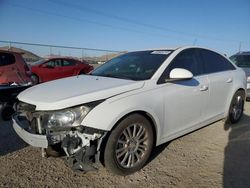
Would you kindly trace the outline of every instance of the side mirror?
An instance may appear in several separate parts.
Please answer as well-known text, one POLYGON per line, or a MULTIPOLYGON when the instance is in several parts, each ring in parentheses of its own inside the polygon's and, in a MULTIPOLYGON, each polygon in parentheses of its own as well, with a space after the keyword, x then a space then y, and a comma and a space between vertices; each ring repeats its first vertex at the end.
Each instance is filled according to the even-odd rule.
POLYGON ((171 71, 169 76, 170 80, 186 80, 191 79, 193 78, 193 74, 188 70, 180 68, 176 68, 172 70, 171 71))

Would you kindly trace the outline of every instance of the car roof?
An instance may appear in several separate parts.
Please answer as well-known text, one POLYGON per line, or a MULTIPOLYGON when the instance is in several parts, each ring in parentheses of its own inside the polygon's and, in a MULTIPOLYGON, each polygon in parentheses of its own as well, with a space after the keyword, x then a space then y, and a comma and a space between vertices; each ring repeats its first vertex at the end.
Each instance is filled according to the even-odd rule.
POLYGON ((0 52, 7 53, 15 54, 22 55, 22 53, 16 52, 10 50, 6 50, 0 49, 0 52))
POLYGON ((166 50, 173 51, 180 49, 183 49, 196 48, 204 49, 213 51, 219 53, 215 50, 204 47, 188 45, 186 46, 169 47, 155 48, 154 48, 142 50, 134 50, 137 51, 155 51, 153 50, 158 51, 159 49, 159 51, 163 50, 162 51, 166 50))
POLYGON ((233 56, 244 55, 250 55, 250 51, 246 51, 244 52, 239 52, 233 55, 233 56))
POLYGON ((186 46, 170 47, 160 48, 156 48, 141 50, 129 51, 132 52, 148 51, 178 51, 176 50, 181 51, 187 49, 189 49, 194 48, 207 50, 212 51, 218 54, 222 55, 222 56, 227 58, 227 55, 217 51, 217 50, 205 47, 190 45, 188 46, 187 44, 186 46))
POLYGON ((56 56, 54 57, 46 57, 45 60, 49 60, 58 59, 73 60, 80 61, 79 59, 72 57, 64 57, 60 56, 56 56))

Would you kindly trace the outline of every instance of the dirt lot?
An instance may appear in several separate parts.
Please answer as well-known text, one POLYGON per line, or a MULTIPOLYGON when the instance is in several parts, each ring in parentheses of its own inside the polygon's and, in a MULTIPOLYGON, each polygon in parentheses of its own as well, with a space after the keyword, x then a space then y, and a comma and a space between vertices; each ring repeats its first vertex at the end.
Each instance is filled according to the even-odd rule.
POLYGON ((21 141, 14 132, 11 126, 11 122, 5 123, 0 122, 0 186, 3 187, 191 187, 250 187, 250 102, 245 107, 245 113, 241 122, 233 126, 224 125, 222 121, 216 123, 156 148, 149 163, 140 171, 132 175, 125 177, 114 176, 101 167, 98 171, 85 174, 74 172, 65 165, 63 159, 47 158, 41 158, 40 149, 28 146, 21 141))

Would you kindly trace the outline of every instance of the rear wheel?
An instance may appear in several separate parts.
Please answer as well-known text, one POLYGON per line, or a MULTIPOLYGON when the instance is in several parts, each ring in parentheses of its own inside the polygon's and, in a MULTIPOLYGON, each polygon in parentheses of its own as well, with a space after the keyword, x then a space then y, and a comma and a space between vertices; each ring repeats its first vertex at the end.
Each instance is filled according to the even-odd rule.
POLYGON ((139 170, 144 166, 148 159, 150 155, 152 150, 154 137, 151 123, 143 116, 139 114, 132 114, 127 117, 121 121, 118 125, 111 133, 107 141, 106 146, 104 153, 104 163, 107 169, 111 171, 116 174, 123 175, 127 175, 135 172, 139 170))
POLYGON ((37 75, 33 74, 31 75, 31 79, 34 85, 38 84, 39 82, 39 77, 37 75))
POLYGON ((228 121, 228 122, 233 124, 238 122, 241 118, 243 114, 244 106, 244 99, 245 95, 244 91, 237 91, 234 95, 231 102, 229 110, 228 121))

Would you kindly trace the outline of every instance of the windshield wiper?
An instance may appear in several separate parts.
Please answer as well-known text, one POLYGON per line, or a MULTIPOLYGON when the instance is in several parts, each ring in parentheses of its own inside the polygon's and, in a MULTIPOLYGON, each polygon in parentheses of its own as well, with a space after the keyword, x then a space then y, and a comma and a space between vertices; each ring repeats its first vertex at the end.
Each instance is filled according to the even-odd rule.
POLYGON ((123 75, 119 75, 107 74, 102 74, 100 75, 96 75, 99 76, 108 77, 113 78, 124 79, 128 80, 132 80, 132 79, 128 77, 123 75))

